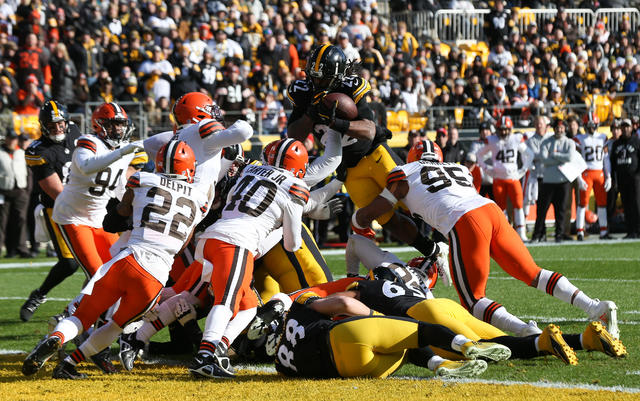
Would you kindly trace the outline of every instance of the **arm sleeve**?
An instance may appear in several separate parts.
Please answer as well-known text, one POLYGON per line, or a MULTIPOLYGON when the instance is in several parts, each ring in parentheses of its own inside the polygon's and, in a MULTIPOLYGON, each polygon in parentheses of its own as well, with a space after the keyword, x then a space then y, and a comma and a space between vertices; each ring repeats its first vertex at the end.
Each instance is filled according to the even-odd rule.
POLYGON ((72 158, 73 163, 76 165, 83 174, 87 175, 95 173, 107 167, 122 157, 121 153, 119 149, 114 150, 110 152, 99 156, 95 154, 95 152, 81 146, 78 146, 75 151, 72 158))
POLYGON ((326 136, 325 149, 324 154, 313 161, 308 167, 304 179, 305 183, 310 187, 315 185, 330 175, 337 169, 341 162, 342 158, 342 154, 341 137, 340 133, 331 129, 326 127, 326 132, 323 137, 323 140, 326 136))
POLYGON ((283 212, 283 224, 282 222, 284 247, 288 251, 293 252, 299 249, 302 243, 302 238, 301 234, 302 230, 302 220, 303 206, 301 202, 291 201, 286 203, 283 212))
POLYGON ((342 187, 343 183, 340 181, 335 179, 323 187, 319 189, 310 192, 309 200, 304 207, 303 213, 306 214, 314 210, 317 206, 322 204, 326 202, 342 187))
POLYGON ((253 129, 249 123, 243 120, 238 120, 228 128, 207 137, 203 141, 206 151, 213 152, 225 147, 241 143, 250 138, 253 134, 253 129))
POLYGON ((168 131, 161 133, 157 134, 147 139, 145 139, 143 143, 145 151, 152 160, 155 161, 157 153, 163 145, 164 146, 174 135, 172 131, 168 131))

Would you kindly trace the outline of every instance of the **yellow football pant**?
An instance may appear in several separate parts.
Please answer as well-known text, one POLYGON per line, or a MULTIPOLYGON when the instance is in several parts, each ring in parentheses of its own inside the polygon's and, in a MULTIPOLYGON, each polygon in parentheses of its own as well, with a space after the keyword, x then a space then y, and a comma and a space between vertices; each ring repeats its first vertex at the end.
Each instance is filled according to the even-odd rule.
MULTIPOLYGON (((425 300, 418 303, 408 309, 407 315, 416 320, 429 323, 442 325, 448 328, 457 334, 461 334, 474 341, 482 339, 489 339, 507 335, 503 331, 487 323, 476 318, 472 315, 463 307, 455 301, 443 298, 425 300)), ((433 351, 444 358, 457 360, 462 359, 461 355, 432 346, 433 351)))
POLYGON ((341 377, 369 377, 384 378, 396 371, 403 362, 407 349, 418 348, 418 323, 385 316, 373 316, 339 323, 330 330, 329 337, 335 365, 341 377))
POLYGON ((44 210, 46 227, 55 249, 59 257, 67 259, 74 259, 74 257, 70 250, 61 233, 58 225, 52 220, 52 216, 53 208, 45 208, 44 210))
POLYGON ((258 262, 254 272, 254 285, 260 294, 262 301, 266 302, 276 293, 280 292, 289 293, 301 289, 332 281, 333 277, 309 229, 303 223, 302 236, 302 245, 300 249, 293 253, 285 250, 281 242, 264 255, 258 262))
MULTIPOLYGON (((389 173, 397 165, 387 150, 383 145, 379 145, 372 153, 366 156, 354 167, 347 169, 347 175, 345 186, 353 202, 357 208, 363 208, 372 202, 382 191, 386 186, 386 180, 389 173)), ((377 222, 382 225, 388 222, 394 214, 394 209, 376 218, 377 222)), ((404 208, 406 207, 400 203, 395 206, 400 206, 404 208)))

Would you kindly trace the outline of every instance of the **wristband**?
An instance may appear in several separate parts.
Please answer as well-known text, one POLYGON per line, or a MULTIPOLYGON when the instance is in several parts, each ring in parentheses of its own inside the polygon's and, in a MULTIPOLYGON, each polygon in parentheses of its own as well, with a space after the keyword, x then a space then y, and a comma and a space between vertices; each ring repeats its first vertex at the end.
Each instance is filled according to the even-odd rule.
POLYGON ((395 205, 398 201, 396 197, 385 187, 381 193, 379 195, 387 200, 393 205, 395 205))
POLYGON ((367 228, 361 226, 357 223, 356 214, 357 216, 357 211, 353 213, 352 218, 352 225, 357 229, 361 230, 365 230, 367 228))
POLYGON ((335 118, 334 122, 330 125, 330 128, 334 129, 334 130, 344 134, 349 130, 350 126, 350 122, 351 121, 338 118, 335 118))

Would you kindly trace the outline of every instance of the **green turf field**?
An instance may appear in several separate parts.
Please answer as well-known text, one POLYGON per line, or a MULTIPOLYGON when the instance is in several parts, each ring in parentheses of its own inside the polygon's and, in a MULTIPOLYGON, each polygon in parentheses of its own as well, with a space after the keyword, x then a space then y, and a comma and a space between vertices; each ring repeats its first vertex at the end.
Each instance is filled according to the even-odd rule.
MULTIPOLYGON (((479 379, 486 380, 528 382, 534 383, 545 382, 609 387, 620 386, 640 392, 640 268, 640 242, 614 242, 555 246, 531 247, 530 251, 540 266, 563 274, 590 296, 614 301, 618 304, 621 338, 628 350, 630 357, 620 360, 614 360, 600 353, 578 352, 579 366, 569 367, 551 357, 522 361, 517 360, 492 365, 479 379)), ((32 289, 40 284, 48 271, 48 267, 29 267, 24 260, 5 260, 11 263, 26 263, 20 267, 5 268, 6 264, 0 264, 0 353, 19 351, 29 351, 46 332, 48 318, 62 310, 67 301, 78 293, 84 276, 78 272, 49 294, 50 300, 39 309, 29 323, 21 323, 18 314, 19 307, 32 289)), ((581 333, 587 324, 586 315, 581 311, 508 277, 494 264, 489 281, 487 296, 505 305, 511 312, 525 320, 534 319, 542 329, 549 322, 557 323, 566 333, 581 333)), ((344 275, 343 257, 334 251, 327 254, 326 258, 335 275, 344 275)), ((429 372, 405 365, 395 376, 432 376, 429 372)), ((454 289, 437 284, 435 288, 436 296, 457 299, 454 289)), ((415 253, 400 253, 401 258, 411 258, 415 253)), ((43 262, 52 259, 38 259, 33 262, 43 262)))

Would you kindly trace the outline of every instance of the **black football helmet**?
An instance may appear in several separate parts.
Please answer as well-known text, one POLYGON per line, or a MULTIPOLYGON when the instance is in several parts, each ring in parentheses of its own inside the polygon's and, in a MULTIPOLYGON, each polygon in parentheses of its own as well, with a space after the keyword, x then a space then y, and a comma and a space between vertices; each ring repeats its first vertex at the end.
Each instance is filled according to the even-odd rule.
POLYGON ((331 90, 335 88, 342 80, 345 76, 347 68, 347 58, 341 49, 333 45, 325 44, 312 50, 308 58, 306 65, 305 72, 312 82, 315 91, 331 90))
POLYGON ((53 100, 49 100, 43 105, 39 113, 39 121, 42 134, 54 142, 61 142, 64 140, 69 128, 69 115, 65 106, 60 103, 53 100), (53 124, 63 121, 65 122, 63 130, 61 130, 52 125, 53 124))

